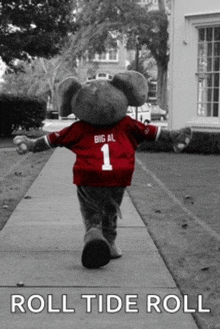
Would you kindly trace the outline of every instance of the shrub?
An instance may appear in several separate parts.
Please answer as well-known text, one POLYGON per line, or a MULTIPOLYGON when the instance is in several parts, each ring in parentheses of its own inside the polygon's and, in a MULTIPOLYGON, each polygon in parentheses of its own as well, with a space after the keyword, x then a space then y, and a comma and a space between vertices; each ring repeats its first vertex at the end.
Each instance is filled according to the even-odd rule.
MULTIPOLYGON (((209 154, 220 154, 220 133, 214 132, 210 132, 194 131, 193 134, 192 140, 188 147, 183 150, 183 152, 188 153, 209 154)), ((169 152, 173 151, 173 150, 172 146, 167 144, 164 142, 155 142, 155 143, 145 141, 138 146, 138 151, 145 152, 145 151, 152 152, 169 152)))
POLYGON ((6 136, 10 136, 13 130, 20 128, 28 130, 31 128, 38 128, 42 127, 42 122, 46 116, 46 102, 42 100, 34 98, 29 98, 25 97, 2 94, 0 97, 0 135, 6 136))

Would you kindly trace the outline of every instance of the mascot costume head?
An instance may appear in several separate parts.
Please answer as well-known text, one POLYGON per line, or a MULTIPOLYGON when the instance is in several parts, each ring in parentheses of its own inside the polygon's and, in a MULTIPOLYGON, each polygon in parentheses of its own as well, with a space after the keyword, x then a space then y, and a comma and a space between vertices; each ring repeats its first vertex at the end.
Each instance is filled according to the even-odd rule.
POLYGON ((114 124, 121 120, 126 114, 128 106, 142 106, 146 101, 148 90, 148 86, 147 81, 143 75, 134 71, 128 71, 116 74, 112 80, 95 80, 82 84, 74 78, 68 78, 61 82, 58 87, 58 95, 60 112, 64 117, 71 113, 74 113, 78 119, 89 123, 93 125, 98 125, 102 126, 114 124))

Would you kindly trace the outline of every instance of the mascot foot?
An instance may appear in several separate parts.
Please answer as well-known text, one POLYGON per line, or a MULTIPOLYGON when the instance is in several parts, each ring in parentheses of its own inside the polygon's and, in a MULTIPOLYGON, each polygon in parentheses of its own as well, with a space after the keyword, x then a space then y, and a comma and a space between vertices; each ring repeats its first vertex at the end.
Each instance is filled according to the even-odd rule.
POLYGON ((122 257, 122 252, 115 244, 115 243, 111 244, 110 245, 110 256, 111 254, 110 258, 112 259, 116 259, 122 257))
POLYGON ((110 259, 111 259, 110 248, 108 243, 104 238, 101 233, 98 229, 92 228, 86 233, 85 240, 85 244, 82 255, 82 265, 87 268, 94 269, 104 266, 109 263, 110 259))

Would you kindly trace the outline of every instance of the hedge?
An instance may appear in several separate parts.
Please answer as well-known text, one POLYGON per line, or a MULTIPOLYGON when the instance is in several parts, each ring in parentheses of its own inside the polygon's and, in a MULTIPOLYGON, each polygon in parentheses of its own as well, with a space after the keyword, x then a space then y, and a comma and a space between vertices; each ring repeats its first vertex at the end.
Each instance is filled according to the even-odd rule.
MULTIPOLYGON (((183 150, 184 153, 188 153, 209 154, 220 154, 220 132, 211 132, 195 131, 194 130, 193 135, 191 142, 188 147, 183 150)), ((138 151, 143 152, 147 151, 150 152, 174 152, 172 146, 167 144, 163 142, 153 142, 155 143, 145 141, 139 145, 138 150, 138 151)))
POLYGON ((28 130, 31 128, 38 128, 42 127, 42 122, 46 116, 46 102, 37 98, 17 96, 2 94, 0 97, 0 136, 10 136, 13 131, 19 128, 28 130))

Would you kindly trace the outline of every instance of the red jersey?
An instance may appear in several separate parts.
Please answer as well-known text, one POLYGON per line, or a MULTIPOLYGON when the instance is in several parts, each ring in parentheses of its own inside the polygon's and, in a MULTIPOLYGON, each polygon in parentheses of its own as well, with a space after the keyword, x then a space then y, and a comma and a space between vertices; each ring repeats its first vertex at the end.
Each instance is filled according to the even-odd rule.
POLYGON ((132 175, 134 170, 135 158, 135 151, 138 145, 144 140, 155 141, 160 131, 157 126, 143 124, 126 116, 116 124, 105 127, 92 125, 83 121, 76 122, 58 132, 54 132, 47 135, 47 141, 51 147, 61 146, 69 149, 76 154, 76 160, 73 169, 74 184, 84 186, 127 186, 131 184, 132 175))

